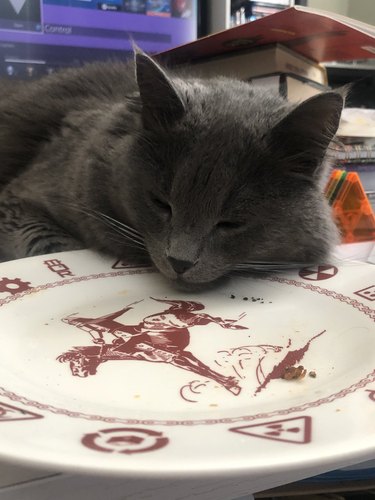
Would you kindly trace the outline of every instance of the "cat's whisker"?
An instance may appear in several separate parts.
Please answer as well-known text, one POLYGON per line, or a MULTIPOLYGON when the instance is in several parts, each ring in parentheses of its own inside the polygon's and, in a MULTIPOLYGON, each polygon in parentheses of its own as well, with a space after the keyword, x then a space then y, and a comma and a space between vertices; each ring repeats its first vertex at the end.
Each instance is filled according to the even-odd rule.
MULTIPOLYGON (((254 275, 264 276, 270 274, 275 274, 275 271, 259 270, 256 269, 252 270, 248 269, 250 270, 239 271, 241 270, 232 270, 228 275, 234 278, 238 278, 245 279, 254 278, 254 275)), ((280 269, 279 272, 281 272, 280 269)))
POLYGON ((110 217, 102 213, 79 205, 69 204, 69 208, 72 208, 90 217, 92 217, 101 222, 113 231, 123 237, 122 238, 121 243, 123 243, 125 239, 132 243, 134 248, 137 248, 145 251, 146 249, 143 239, 139 233, 134 229, 121 223, 110 217), (134 231, 134 235, 131 231, 130 230, 134 231))
POLYGON ((292 269, 303 267, 305 267, 310 264, 303 262, 280 262, 274 261, 276 262, 264 261, 252 261, 250 262, 246 262, 237 264, 233 269, 241 269, 239 270, 248 269, 252 269, 256 268, 261 269, 292 269))
POLYGON ((113 242, 127 247, 136 249, 143 252, 147 253, 147 252, 146 248, 134 243, 126 238, 122 237, 118 237, 116 238, 117 235, 113 233, 107 233, 107 239, 113 241, 113 242))
POLYGON ((271 262, 256 261, 252 262, 241 263, 234 266, 233 265, 232 272, 236 274, 241 273, 248 276, 249 274, 260 273, 264 274, 269 273, 291 271, 305 267, 309 265, 308 263, 296 262, 271 262))
POLYGON ((271 271, 277 269, 275 270, 295 269, 301 267, 299 266, 287 266, 267 265, 268 266, 257 265, 253 264, 255 265, 240 266, 236 266, 232 269, 237 270, 253 270, 257 269, 258 270, 271 271))
POLYGON ((228 273, 228 276, 236 279, 239 278, 244 279, 248 279, 252 276, 249 275, 249 273, 245 273, 238 271, 230 271, 232 272, 228 273))
POLYGON ((131 242, 133 247, 136 248, 146 251, 146 249, 145 245, 134 240, 133 240, 119 231, 114 228, 111 229, 116 232, 118 235, 122 236, 122 242, 126 241, 129 247, 129 242, 131 242))
POLYGON ((143 239, 139 232, 133 228, 122 223, 100 212, 94 210, 76 206, 75 209, 78 210, 87 215, 97 219, 104 223, 108 226, 110 226, 114 228, 121 229, 123 235, 129 236, 130 239, 139 243, 143 244, 143 239))
POLYGON ((102 218, 106 218, 106 219, 110 220, 117 225, 122 227, 132 233, 136 236, 142 238, 141 234, 134 228, 128 225, 123 223, 112 217, 102 212, 82 206, 70 204, 69 206, 72 208, 76 208, 78 210, 84 211, 85 213, 102 218))
POLYGON ((140 248, 144 249, 146 248, 143 242, 131 236, 120 228, 113 224, 108 221, 101 219, 101 222, 117 234, 130 241, 135 245, 139 247, 140 248))
POLYGON ((143 242, 137 238, 135 238, 121 228, 110 222, 105 220, 102 220, 103 224, 112 229, 113 231, 127 239, 127 240, 131 241, 139 247, 144 249, 146 248, 143 242))
POLYGON ((135 229, 103 213, 97 212, 96 212, 98 216, 103 217, 108 220, 113 222, 115 225, 119 226, 130 233, 139 238, 142 238, 139 232, 135 229))
POLYGON ((147 253, 145 248, 142 248, 138 246, 133 244, 125 238, 121 237, 117 237, 117 234, 112 232, 106 232, 106 235, 107 239, 117 244, 123 245, 129 248, 133 248, 139 250, 144 251, 147 253))

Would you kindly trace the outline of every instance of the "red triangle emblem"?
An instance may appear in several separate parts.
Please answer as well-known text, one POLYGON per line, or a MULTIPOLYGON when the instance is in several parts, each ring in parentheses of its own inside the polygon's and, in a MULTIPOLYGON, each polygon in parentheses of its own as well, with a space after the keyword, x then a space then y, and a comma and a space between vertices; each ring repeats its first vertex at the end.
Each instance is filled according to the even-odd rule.
POLYGON ((22 420, 43 418, 43 416, 23 409, 19 408, 0 402, 0 422, 22 420))
POLYGON ((250 436, 297 444, 306 444, 311 442, 311 417, 307 416, 302 417, 297 417, 258 424, 248 425, 229 429, 230 431, 250 436))
POLYGON ((133 266, 127 262, 123 261, 125 260, 115 260, 117 261, 113 264, 112 269, 126 269, 129 267, 135 267, 137 266, 133 266))

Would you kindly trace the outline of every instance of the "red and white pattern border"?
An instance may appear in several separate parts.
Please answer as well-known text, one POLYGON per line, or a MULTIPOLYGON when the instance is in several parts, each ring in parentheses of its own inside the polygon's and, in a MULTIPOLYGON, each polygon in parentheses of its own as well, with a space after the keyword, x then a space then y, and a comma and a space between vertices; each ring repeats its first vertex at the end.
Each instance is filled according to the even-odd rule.
POLYGON ((272 418, 276 416, 287 415, 323 405, 344 397, 358 390, 375 381, 375 370, 358 382, 334 394, 317 400, 300 405, 284 409, 250 415, 234 417, 225 417, 218 419, 175 420, 132 419, 113 417, 108 417, 69 410, 38 402, 16 394, 0 387, 0 395, 13 401, 16 401, 29 407, 33 407, 59 415, 64 415, 69 417, 101 422, 121 424, 129 424, 177 426, 210 425, 215 424, 223 424, 272 418))
POLYGON ((340 301, 349 305, 362 312, 368 316, 375 321, 375 309, 368 306, 362 303, 356 299, 349 297, 335 291, 322 288, 318 286, 295 280, 288 279, 275 276, 264 278, 271 281, 275 281, 280 283, 294 286, 299 288, 303 288, 332 298, 340 301))

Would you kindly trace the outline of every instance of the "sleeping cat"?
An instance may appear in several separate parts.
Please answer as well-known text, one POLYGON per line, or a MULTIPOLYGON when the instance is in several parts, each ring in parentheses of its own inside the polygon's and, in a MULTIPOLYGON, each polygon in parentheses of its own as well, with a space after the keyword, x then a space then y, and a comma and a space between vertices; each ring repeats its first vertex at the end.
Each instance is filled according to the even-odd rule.
POLYGON ((189 288, 200 288, 235 270, 267 268, 267 264, 314 263, 323 261, 337 240, 337 230, 322 192, 327 150, 337 130, 343 103, 342 95, 333 91, 318 95, 296 106, 265 90, 237 80, 221 78, 206 80, 170 74, 141 51, 136 51, 134 63, 99 63, 53 75, 3 91, 0 103, 0 252, 3 260, 89 247, 133 263, 151 262, 174 284, 189 288))

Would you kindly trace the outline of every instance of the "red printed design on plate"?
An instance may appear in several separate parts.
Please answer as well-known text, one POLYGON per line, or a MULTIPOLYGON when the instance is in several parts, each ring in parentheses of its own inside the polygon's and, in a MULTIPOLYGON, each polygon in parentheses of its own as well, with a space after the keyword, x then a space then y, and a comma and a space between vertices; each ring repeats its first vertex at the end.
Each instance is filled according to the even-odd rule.
POLYGON ((114 269, 122 269, 135 268, 140 267, 140 265, 132 264, 126 261, 122 260, 118 260, 111 266, 113 270, 114 269))
MULTIPOLYGON (((272 380, 277 380, 282 378, 287 368, 295 365, 301 362, 309 349, 312 342, 319 338, 326 333, 325 329, 312 337, 300 347, 292 348, 292 340, 288 339, 285 345, 271 345, 267 344, 249 345, 240 346, 224 350, 218 351, 219 359, 214 360, 216 364, 221 367, 231 367, 236 377, 239 381, 250 378, 252 374, 255 374, 256 384, 253 394, 255 396, 266 389, 272 380), (279 357, 279 361, 275 362, 269 363, 269 359, 273 360, 276 353, 279 357)), ((204 399, 206 389, 209 389, 210 381, 194 380, 180 388, 180 394, 183 399, 188 402, 195 403, 204 399)))
POLYGON ((299 276, 305 280, 316 281, 326 280, 331 278, 335 276, 338 272, 338 268, 334 266, 330 265, 319 265, 315 266, 309 267, 304 268, 299 271, 299 276))
POLYGON ((367 390, 365 391, 369 393, 368 396, 369 397, 371 401, 375 402, 375 390, 367 390))
POLYGON ((71 271, 69 267, 60 260, 58 259, 51 259, 43 262, 47 267, 49 270, 57 274, 61 277, 64 278, 67 276, 74 276, 73 272, 71 271))
POLYGON ((306 444, 311 442, 311 436, 312 420, 310 416, 304 416, 302 417, 297 417, 263 423, 230 428, 230 431, 250 436, 279 441, 296 444, 306 444))
POLYGON ((98 431, 98 432, 84 435, 81 441, 83 445, 93 450, 103 452, 112 452, 124 454, 129 454, 149 452, 165 447, 168 443, 169 439, 163 435, 163 433, 148 429, 140 428, 111 428, 98 431))
POLYGON ((371 301, 375 301, 375 285, 371 285, 366 288, 353 292, 355 294, 367 300, 371 301))
POLYGON ((4 277, 0 279, 0 292, 7 292, 11 294, 11 295, 15 295, 19 293, 21 293, 34 287, 30 286, 30 282, 23 281, 19 278, 10 278, 4 277))
POLYGON ((238 319, 224 319, 220 317, 214 317, 200 311, 204 309, 204 305, 198 302, 177 300, 158 299, 151 297, 152 300, 170 305, 158 313, 149 315, 137 324, 130 325, 121 323, 115 319, 126 313, 141 301, 135 302, 118 311, 98 318, 83 318, 72 315, 65 318, 62 321, 88 332, 91 336, 95 345, 76 347, 71 350, 60 355, 57 359, 61 362, 69 362, 72 375, 82 377, 96 374, 98 366, 102 363, 109 360, 138 360, 156 363, 166 363, 211 379, 220 384, 235 395, 239 394, 241 390, 235 377, 222 375, 198 359, 191 351, 187 350, 190 340, 189 328, 214 323, 226 329, 239 330, 248 328, 235 323, 244 316, 244 312, 238 319), (112 343, 105 343, 104 334, 110 334, 113 338, 112 343))
POLYGON ((254 395, 266 389, 269 383, 273 380, 281 378, 286 368, 300 362, 308 350, 312 342, 327 332, 324 330, 315 335, 298 348, 291 348, 291 338, 285 346, 267 345, 251 345, 235 347, 224 351, 219 351, 220 360, 214 360, 219 367, 232 366, 233 375, 225 375, 213 369, 187 349, 190 341, 190 328, 213 323, 226 329, 247 330, 247 327, 235 323, 244 317, 245 313, 241 313, 238 319, 224 319, 220 317, 214 317, 202 312, 204 305, 198 302, 150 298, 155 301, 170 304, 168 308, 145 317, 137 324, 130 325, 120 322, 116 319, 125 314, 141 301, 132 303, 120 310, 97 318, 83 318, 72 314, 61 321, 90 333, 94 345, 75 347, 56 358, 61 362, 69 363, 72 375, 80 377, 95 375, 100 364, 110 360, 124 361, 135 360, 169 364, 209 379, 205 382, 195 380, 180 388, 180 396, 189 403, 197 403, 204 387, 212 381, 222 386, 236 396, 241 392, 240 381, 254 369, 257 382, 254 395), (270 367, 266 367, 268 360, 275 352, 280 354, 280 361, 270 367), (106 342, 105 337, 109 334, 113 342, 106 342))
POLYGON ((43 416, 11 405, 0 402, 0 422, 26 420, 43 418, 43 416))

